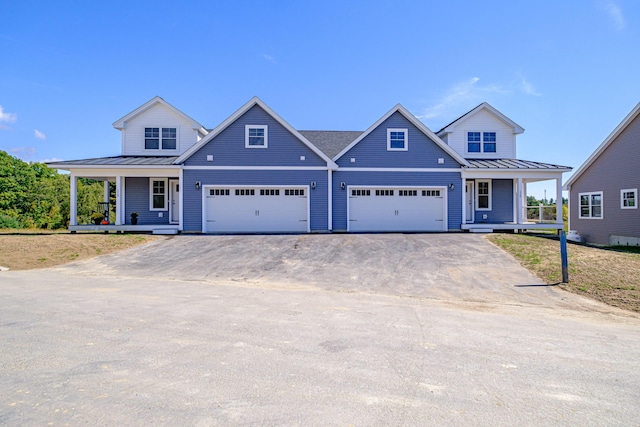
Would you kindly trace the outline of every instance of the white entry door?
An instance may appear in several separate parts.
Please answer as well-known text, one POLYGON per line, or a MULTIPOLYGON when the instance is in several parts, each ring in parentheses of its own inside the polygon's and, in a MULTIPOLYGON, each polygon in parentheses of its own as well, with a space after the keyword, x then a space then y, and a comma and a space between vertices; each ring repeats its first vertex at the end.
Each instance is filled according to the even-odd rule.
POLYGON ((205 232, 214 233, 288 233, 309 232, 309 202, 308 187, 293 186, 259 187, 208 186, 204 188, 205 194, 203 215, 205 219, 203 227, 205 232))
POLYGON ((177 224, 180 220, 179 214, 180 216, 180 186, 179 181, 175 180, 171 180, 170 183, 170 223, 177 224))
POLYGON ((475 201, 474 192, 474 181, 466 181, 465 190, 465 223, 474 223, 474 199, 475 201))
POLYGON ((365 231, 374 232, 434 231, 447 231, 446 191, 445 187, 367 187, 349 187, 348 231, 361 232, 365 231))

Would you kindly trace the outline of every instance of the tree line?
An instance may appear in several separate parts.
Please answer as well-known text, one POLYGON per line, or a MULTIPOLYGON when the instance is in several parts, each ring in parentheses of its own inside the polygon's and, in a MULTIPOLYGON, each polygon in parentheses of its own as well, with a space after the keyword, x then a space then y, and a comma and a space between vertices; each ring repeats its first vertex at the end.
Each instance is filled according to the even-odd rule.
MULTIPOLYGON (((8 154, 0 149, 0 228, 23 228, 56 229, 68 227, 70 211, 70 178, 68 174, 62 174, 43 163, 34 162, 28 163, 8 154)), ((97 209, 99 202, 103 201, 104 188, 102 182, 88 179, 78 179, 78 223, 91 223, 91 214, 97 209)))

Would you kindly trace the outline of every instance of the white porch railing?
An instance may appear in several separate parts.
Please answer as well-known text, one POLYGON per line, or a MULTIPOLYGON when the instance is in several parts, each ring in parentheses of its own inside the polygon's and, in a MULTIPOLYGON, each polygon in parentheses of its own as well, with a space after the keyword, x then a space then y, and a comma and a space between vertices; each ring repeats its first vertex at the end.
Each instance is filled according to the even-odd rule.
POLYGON ((526 206, 526 216, 527 220, 539 223, 555 223, 557 218, 556 213, 556 205, 546 205, 540 204, 536 206, 526 206))

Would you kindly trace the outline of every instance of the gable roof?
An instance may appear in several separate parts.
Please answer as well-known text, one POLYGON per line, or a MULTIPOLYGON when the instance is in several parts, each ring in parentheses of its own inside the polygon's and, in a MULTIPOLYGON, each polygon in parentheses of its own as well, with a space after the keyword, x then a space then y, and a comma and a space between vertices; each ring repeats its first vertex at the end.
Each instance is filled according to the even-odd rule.
POLYGON ((468 112, 453 121, 435 133, 439 136, 442 134, 453 132, 456 125, 461 121, 474 115, 480 111, 485 110, 487 111, 513 129, 513 133, 520 134, 524 132, 524 128, 519 125, 486 102, 483 102, 468 112))
POLYGON ((406 109, 401 104, 397 104, 370 127, 341 151, 333 158, 336 161, 362 140, 392 115, 397 112, 402 115, 443 150, 462 165, 468 166, 468 162, 458 153, 442 140, 425 125, 406 109))
POLYGON ((201 124, 170 104, 159 96, 156 96, 144 104, 113 123, 113 127, 117 129, 123 129, 126 127, 126 123, 136 117, 158 104, 162 105, 184 119, 190 122, 193 129, 200 129, 204 135, 208 132, 205 127, 201 124))
POLYGON ((298 131, 322 151, 329 157, 332 158, 363 133, 362 131, 316 131, 302 130, 298 131))
POLYGON ((565 190, 578 179, 591 165, 616 139, 629 125, 640 113, 640 101, 633 109, 611 133, 593 153, 586 160, 567 181, 564 185, 565 190))
POLYGON ((257 105, 310 149, 326 162, 329 168, 337 168, 337 165, 325 154, 317 147, 311 143, 308 139, 290 125, 262 101, 258 97, 254 97, 236 111, 197 143, 184 152, 175 162, 176 165, 184 162, 192 155, 213 139, 253 107, 257 105))

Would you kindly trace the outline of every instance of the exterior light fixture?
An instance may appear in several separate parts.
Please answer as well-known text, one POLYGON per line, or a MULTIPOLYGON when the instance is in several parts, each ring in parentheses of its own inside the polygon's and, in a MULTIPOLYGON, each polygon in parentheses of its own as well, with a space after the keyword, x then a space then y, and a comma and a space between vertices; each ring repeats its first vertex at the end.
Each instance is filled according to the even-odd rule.
POLYGON ((200 181, 196 181, 195 184, 195 188, 196 190, 200 190, 201 186, 201 182, 200 181))
POLYGON ((455 187, 454 188, 454 183, 450 183, 449 186, 449 190, 453 191, 455 187))
POLYGON ((311 183, 311 188, 314 189, 316 188, 316 183, 317 182, 313 181, 311 183))
POLYGON ((346 186, 345 182, 341 182, 340 187, 343 191, 344 190, 346 186))

